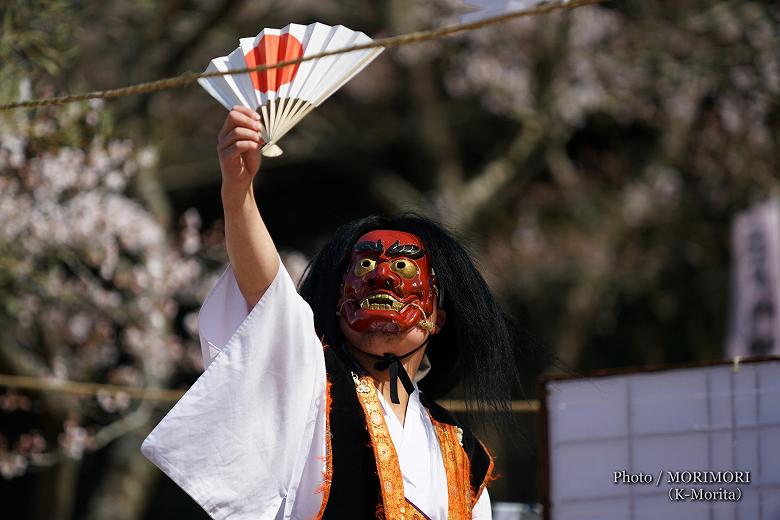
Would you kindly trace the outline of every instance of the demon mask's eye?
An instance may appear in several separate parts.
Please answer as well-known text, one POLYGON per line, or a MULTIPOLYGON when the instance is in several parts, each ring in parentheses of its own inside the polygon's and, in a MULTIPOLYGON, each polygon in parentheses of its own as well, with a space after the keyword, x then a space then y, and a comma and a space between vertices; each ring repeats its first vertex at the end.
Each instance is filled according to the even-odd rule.
POLYGON ((360 277, 373 270, 376 266, 376 260, 368 258, 363 258, 355 265, 354 272, 355 276, 360 277))
POLYGON ((402 277, 409 279, 414 277, 418 273, 418 269, 417 265, 413 262, 409 260, 405 259, 398 259, 391 262, 390 267, 392 271, 393 271, 402 277))

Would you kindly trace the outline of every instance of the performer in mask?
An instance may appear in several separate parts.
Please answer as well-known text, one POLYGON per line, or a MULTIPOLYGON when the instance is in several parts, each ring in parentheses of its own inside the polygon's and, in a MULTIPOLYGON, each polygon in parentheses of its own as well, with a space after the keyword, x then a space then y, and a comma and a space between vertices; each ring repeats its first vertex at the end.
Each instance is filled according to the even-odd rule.
POLYGON ((487 488, 494 464, 487 450, 472 433, 434 401, 460 384, 467 398, 486 411, 504 411, 517 373, 513 342, 507 322, 465 250, 443 228, 420 216, 370 217, 343 225, 310 263, 298 293, 283 266, 255 203, 251 181, 259 169, 259 119, 254 112, 237 107, 229 114, 219 136, 219 155, 223 178, 222 196, 226 225, 226 245, 231 264, 205 301, 198 320, 206 370, 145 441, 142 452, 198 502, 213 518, 248 519, 490 519, 491 513, 487 488))

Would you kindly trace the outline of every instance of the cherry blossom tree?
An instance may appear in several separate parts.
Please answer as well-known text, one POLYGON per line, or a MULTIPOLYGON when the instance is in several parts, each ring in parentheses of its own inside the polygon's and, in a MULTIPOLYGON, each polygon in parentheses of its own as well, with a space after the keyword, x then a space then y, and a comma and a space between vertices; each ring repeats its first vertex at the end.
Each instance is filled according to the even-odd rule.
MULTIPOLYGON (((570 366, 583 369, 719 357, 725 330, 728 289, 728 228, 735 212, 779 189, 780 9, 769 1, 677 2, 625 0, 511 22, 448 39, 388 50, 285 138, 285 156, 265 163, 256 190, 265 217, 280 247, 310 253, 340 222, 372 212, 412 210, 440 219, 468 243, 505 308, 526 322, 570 366)), ((1 115, 0 128, 0 372, 152 387, 176 387, 190 382, 199 369, 194 312, 222 263, 217 165, 212 143, 225 113, 202 91, 191 87, 107 102, 1 115)), ((101 3, 74 9, 70 3, 10 0, 7 29, 0 31, 0 95, 16 100, 19 79, 33 76, 31 96, 106 88, 204 68, 208 60, 235 47, 236 38, 295 21, 316 20, 355 27, 377 37, 424 29, 457 20, 465 5, 459 0, 354 2, 249 2, 238 0, 184 0, 171 3, 101 3)), ((42 518, 69 518, 81 459, 106 449, 105 466, 87 509, 89 518, 140 518, 157 473, 139 457, 138 445, 163 410, 116 393, 86 398, 8 390, 0 395, 0 417, 13 417, 19 431, 0 429, 0 474, 6 478, 40 471, 42 518)), ((530 456, 505 451, 495 498, 534 498, 530 456)), ((301 271, 306 258, 295 252, 288 263, 301 271)))
MULTIPOLYGON (((137 146, 128 140, 103 138, 102 103, 91 103, 29 113, 18 111, 0 121, 0 232, 0 331, 0 366, 3 372, 36 377, 154 388, 170 386, 182 373, 193 373, 202 368, 192 312, 209 283, 201 252, 199 217, 194 210, 184 213, 178 234, 172 235, 128 190, 129 183, 141 170, 155 167, 155 149, 137 146)), ((9 390, 0 399, 3 413, 28 411, 36 428, 22 432, 0 431, 0 475, 7 480, 40 467, 50 467, 48 482, 58 482, 44 507, 47 518, 71 518, 79 462, 85 454, 111 445, 110 453, 126 460, 108 469, 103 482, 145 494, 144 482, 156 478, 155 470, 142 459, 137 446, 159 416, 155 402, 134 400, 124 393, 102 393, 90 398, 49 392, 34 396, 43 406, 31 407, 31 397, 9 390)), ((103 517, 114 508, 132 516, 132 508, 143 508, 143 500, 116 502, 116 494, 97 492, 92 514, 103 517)))

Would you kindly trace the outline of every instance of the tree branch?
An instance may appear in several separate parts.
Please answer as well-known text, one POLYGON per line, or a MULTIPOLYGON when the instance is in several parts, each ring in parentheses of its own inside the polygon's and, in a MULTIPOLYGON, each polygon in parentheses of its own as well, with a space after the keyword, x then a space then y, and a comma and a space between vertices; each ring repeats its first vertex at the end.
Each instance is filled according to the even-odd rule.
POLYGON ((410 211, 430 216, 431 210, 424 196, 419 190, 396 173, 387 172, 375 176, 370 184, 370 189, 373 197, 380 201, 386 208, 390 212, 399 212, 410 211))
POLYGON ((495 204, 500 194, 516 183, 518 179, 525 171, 521 168, 530 158, 542 140, 543 130, 536 120, 528 120, 510 146, 506 155, 494 160, 487 164, 479 174, 467 183, 458 195, 456 202, 459 209, 453 213, 452 225, 456 229, 464 231, 472 228, 478 215, 487 207, 495 204))

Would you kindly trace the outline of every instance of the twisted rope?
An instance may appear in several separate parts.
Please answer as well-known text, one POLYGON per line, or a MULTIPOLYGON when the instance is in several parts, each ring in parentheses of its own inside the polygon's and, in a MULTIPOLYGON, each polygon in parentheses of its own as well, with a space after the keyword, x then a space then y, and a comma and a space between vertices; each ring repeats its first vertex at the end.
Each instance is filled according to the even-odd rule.
POLYGON ((199 79, 220 76, 264 71, 340 54, 375 48, 392 48, 427 41, 435 40, 488 26, 499 24, 515 19, 539 15, 561 10, 568 10, 584 6, 602 3, 607 0, 558 0, 558 2, 546 4, 529 9, 500 15, 465 24, 456 24, 437 29, 409 33, 376 40, 369 43, 356 45, 336 50, 327 51, 291 60, 284 61, 273 64, 232 70, 195 73, 190 71, 173 77, 112 89, 41 99, 14 102, 0 105, 0 112, 20 108, 36 108, 95 99, 108 99, 184 87, 199 79))
MULTIPOLYGON (((145 401, 176 402, 184 395, 186 389, 177 390, 171 389, 151 388, 71 381, 54 378, 45 378, 0 374, 0 387, 40 391, 68 393, 83 396, 95 396, 101 394, 124 394, 134 399, 145 401)), ((539 401, 511 401, 510 408, 513 412, 536 412, 539 408, 539 401)), ((464 412, 468 411, 466 400, 446 400, 441 402, 452 412, 464 412)))
POLYGON ((125 394, 135 399, 168 402, 174 402, 181 398, 186 390, 177 390, 154 388, 148 388, 107 384, 69 381, 51 377, 45 378, 0 374, 0 387, 15 388, 42 391, 49 391, 74 394, 84 396, 94 396, 105 393, 114 395, 119 394, 125 394))

